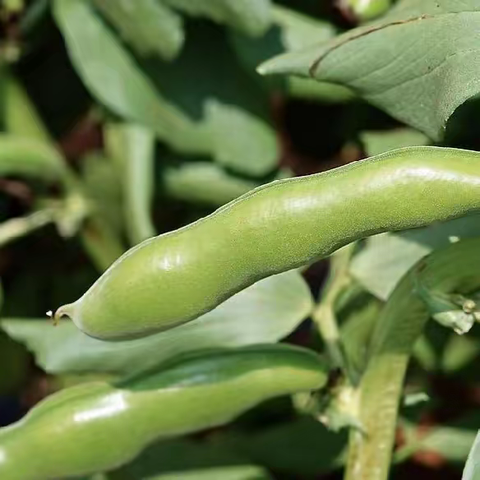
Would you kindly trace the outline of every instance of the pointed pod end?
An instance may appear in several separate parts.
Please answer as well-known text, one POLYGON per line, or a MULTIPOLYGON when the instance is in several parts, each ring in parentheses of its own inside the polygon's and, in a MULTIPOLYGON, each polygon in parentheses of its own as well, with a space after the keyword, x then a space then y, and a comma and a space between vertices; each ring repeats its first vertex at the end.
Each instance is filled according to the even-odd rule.
POLYGON ((73 321, 76 307, 76 303, 70 303, 72 304, 67 304, 60 307, 56 310, 53 315, 52 311, 47 312, 47 316, 51 318, 55 327, 61 319, 66 318, 73 321))

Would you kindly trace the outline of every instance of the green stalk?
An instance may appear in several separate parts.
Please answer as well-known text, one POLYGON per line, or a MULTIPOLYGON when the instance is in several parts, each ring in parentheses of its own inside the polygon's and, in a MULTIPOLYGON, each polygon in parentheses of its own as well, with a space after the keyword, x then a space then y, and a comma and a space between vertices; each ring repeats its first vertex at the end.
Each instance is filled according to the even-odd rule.
POLYGON ((358 384, 358 379, 349 362, 341 337, 335 313, 335 301, 339 295, 352 281, 348 270, 351 257, 355 247, 355 242, 344 247, 331 256, 330 263, 330 275, 328 283, 325 288, 320 302, 312 314, 312 318, 325 344, 329 356, 334 366, 340 368, 344 373, 352 386, 358 384))
POLYGON ((415 286, 420 281, 424 287, 433 291, 445 293, 467 293, 477 290, 480 286, 480 239, 469 239, 451 245, 445 249, 437 251, 418 263, 400 282, 390 297, 382 312, 374 332, 368 363, 358 390, 358 415, 362 430, 351 430, 348 461, 344 480, 387 480, 392 456, 399 403, 406 370, 413 346, 421 334, 426 323, 430 316, 427 307, 415 292, 415 286))
MULTIPOLYGON (((80 224, 80 234, 83 244, 93 263, 101 273, 124 252, 123 244, 107 226, 103 224, 96 214, 95 209, 85 197, 82 186, 81 181, 73 170, 66 166, 62 180, 65 191, 66 215, 57 223, 61 230, 69 237, 77 228, 80 224)), ((5 69, 0 72, 4 83, 6 103, 5 108, 5 118, 6 128, 8 132, 51 144, 55 142, 38 114, 28 95, 11 73, 5 69)), ((37 212, 23 219, 12 220, 4 230, 6 236, 13 239, 19 236, 22 229, 25 233, 48 222, 46 214, 37 212)))

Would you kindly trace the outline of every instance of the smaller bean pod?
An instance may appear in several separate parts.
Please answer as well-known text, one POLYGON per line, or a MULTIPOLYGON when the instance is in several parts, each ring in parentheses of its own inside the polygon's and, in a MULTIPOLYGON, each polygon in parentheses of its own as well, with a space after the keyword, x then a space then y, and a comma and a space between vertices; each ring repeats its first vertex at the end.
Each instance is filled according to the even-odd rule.
POLYGON ((0 430, 0 478, 6 480, 50 480, 111 470, 131 460, 154 440, 176 436, 226 423, 253 406, 275 396, 322 388, 326 381, 326 369, 319 357, 311 351, 285 345, 271 345, 193 354, 168 362, 161 368, 144 372, 114 385, 102 382, 94 382, 66 389, 49 397, 36 406, 19 422, 0 430))

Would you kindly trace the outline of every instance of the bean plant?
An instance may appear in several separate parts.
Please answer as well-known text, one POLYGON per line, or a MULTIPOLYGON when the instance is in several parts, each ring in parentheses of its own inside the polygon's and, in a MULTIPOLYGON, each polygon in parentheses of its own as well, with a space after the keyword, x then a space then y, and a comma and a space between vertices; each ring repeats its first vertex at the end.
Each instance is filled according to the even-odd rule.
POLYGON ((475 0, 134 0, 3 0, 0 4, 0 272, 2 283, 0 330, 0 478, 7 480, 170 480, 242 480, 342 478, 346 480, 380 480, 408 478, 480 479, 479 401, 480 311, 480 102, 480 3, 475 0))

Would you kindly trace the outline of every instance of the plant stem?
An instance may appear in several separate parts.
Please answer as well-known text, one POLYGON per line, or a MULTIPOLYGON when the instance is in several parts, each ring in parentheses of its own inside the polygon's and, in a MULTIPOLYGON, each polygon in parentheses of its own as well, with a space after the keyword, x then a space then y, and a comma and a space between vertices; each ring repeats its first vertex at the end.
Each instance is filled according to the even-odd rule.
POLYGON ((355 247, 355 243, 352 243, 339 250, 331 257, 330 264, 330 273, 329 280, 324 290, 321 300, 312 314, 312 317, 323 340, 331 360, 335 367, 341 368, 351 385, 357 385, 358 379, 350 365, 346 351, 342 342, 338 325, 335 313, 335 302, 338 296, 351 282, 351 278, 348 271, 349 263, 355 247))
POLYGON ((469 239, 451 245, 445 249, 437 251, 418 263, 400 282, 385 305, 374 332, 367 366, 359 387, 359 421, 363 431, 353 430, 350 435, 349 454, 345 476, 345 480, 387 480, 392 456, 399 403, 406 370, 413 346, 421 334, 425 324, 429 318, 427 307, 415 292, 415 286, 420 278, 425 287, 446 293, 467 293, 480 287, 479 267, 480 263, 480 239, 469 239))

